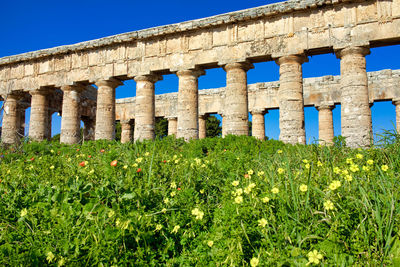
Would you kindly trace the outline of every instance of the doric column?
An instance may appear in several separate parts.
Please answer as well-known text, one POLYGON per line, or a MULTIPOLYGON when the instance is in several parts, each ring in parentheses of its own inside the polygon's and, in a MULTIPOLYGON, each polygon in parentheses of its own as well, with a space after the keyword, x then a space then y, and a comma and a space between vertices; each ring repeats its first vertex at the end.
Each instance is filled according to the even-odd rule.
POLYGON ((1 139, 3 143, 8 144, 15 144, 19 143, 21 136, 19 136, 20 127, 19 123, 20 119, 19 105, 18 103, 20 96, 16 94, 10 94, 5 96, 3 118, 2 130, 1 139))
POLYGON ((351 47, 340 50, 336 53, 338 58, 340 58, 341 76, 340 80, 341 92, 341 135, 346 138, 346 144, 350 147, 366 147, 370 146, 372 129, 371 120, 371 113, 369 105, 368 86, 368 81, 367 77, 365 56, 369 53, 369 48, 363 47, 351 47))
POLYGON ((177 109, 178 121, 177 138, 184 138, 186 142, 191 139, 199 139, 198 110, 198 77, 206 73, 202 70, 185 70, 183 71, 178 71, 177 75, 179 78, 179 85, 178 98, 177 109))
POLYGON ((302 64, 308 61, 307 57, 302 55, 291 55, 289 56, 284 56, 276 59, 276 63, 280 66, 280 85, 278 93, 279 103, 279 116, 280 138, 283 142, 293 144, 306 144, 305 131, 304 109, 303 92, 302 64))
POLYGON ((334 107, 334 105, 324 104, 321 105, 316 107, 318 111, 319 135, 319 143, 329 145, 333 144, 334 133, 333 122, 333 118, 332 111, 334 107))
POLYGON ((162 77, 155 75, 145 75, 141 76, 138 76, 133 79, 136 81, 135 120, 134 139, 136 141, 141 141, 146 139, 153 140, 155 136, 155 82, 162 79, 162 77))
POLYGON ((201 114, 198 118, 199 130, 199 139, 203 139, 206 138, 206 123, 208 115, 206 114, 202 115, 201 114))
POLYGON ((79 105, 81 96, 81 92, 85 89, 81 86, 71 85, 73 86, 64 86, 61 88, 64 93, 63 96, 62 111, 61 128, 60 143, 72 144, 79 143, 80 139, 80 118, 79 105))
POLYGON ((36 90, 28 92, 32 95, 31 102, 31 109, 29 129, 29 136, 31 140, 38 141, 42 141, 45 139, 49 139, 48 133, 49 123, 49 111, 48 100, 49 90, 36 90))
POLYGON ((175 135, 176 137, 177 133, 177 117, 167 117, 168 123, 168 135, 175 135))
POLYGON ((84 138, 85 141, 94 140, 95 140, 95 130, 96 122, 95 118, 88 117, 84 116, 82 116, 81 119, 82 120, 84 124, 84 128, 83 132, 84 138))
POLYGON ((396 125, 397 133, 399 133, 400 135, 400 99, 394 99, 393 102, 394 106, 395 104, 396 118, 396 125))
POLYGON ((132 124, 130 120, 124 120, 120 122, 121 124, 121 143, 128 143, 132 141, 133 133, 132 128, 132 124))
POLYGON ((232 63, 224 66, 224 70, 226 71, 226 86, 225 93, 224 116, 224 129, 225 135, 229 134, 238 135, 249 135, 248 122, 248 103, 247 80, 247 71, 253 67, 253 65, 248 63, 232 63))
POLYGON ((252 136, 253 136, 258 139, 263 140, 265 140, 265 120, 264 115, 265 115, 267 111, 265 110, 254 110, 251 112, 252 116, 252 136))
POLYGON ((96 123, 95 136, 95 140, 105 139, 106 140, 113 140, 115 137, 115 88, 122 84, 122 82, 116 79, 111 79, 107 80, 101 80, 95 83, 98 88, 97 95, 96 123))

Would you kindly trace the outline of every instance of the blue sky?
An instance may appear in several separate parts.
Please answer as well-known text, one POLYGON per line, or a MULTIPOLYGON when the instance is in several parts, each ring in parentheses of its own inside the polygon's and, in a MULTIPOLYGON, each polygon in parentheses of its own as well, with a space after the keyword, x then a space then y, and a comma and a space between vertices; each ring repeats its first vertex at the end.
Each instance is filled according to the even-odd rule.
MULTIPOLYGON (((85 0, 54 1, 46 0, 31 1, 27 0, 2 0, 0 4, 0 9, 3 13, 0 17, 0 57, 6 56, 94 39, 116 34, 195 19, 268 4, 280 1, 264 1, 256 0, 246 1, 226 0, 180 1, 176 0, 168 1, 149 1, 127 0, 123 1, 85 0)), ((400 45, 371 49, 371 55, 367 56, 367 71, 373 71, 385 69, 400 69, 400 45)), ((303 64, 303 77, 314 77, 326 75, 340 75, 340 69, 339 60, 332 54, 310 57, 308 63, 303 64)), ((372 109, 372 113, 374 132, 378 133, 383 129, 392 129, 395 122, 395 109, 391 102, 375 103, 372 109)), ((254 68, 248 72, 248 83, 275 81, 279 79, 279 67, 273 62, 256 63, 254 68)), ((206 70, 206 75, 199 78, 199 89, 225 87, 225 72, 221 69, 206 70)), ((318 112, 314 107, 305 108, 306 134, 308 142, 318 139, 318 112)), ((279 135, 279 110, 272 110, 266 116, 266 135, 271 138, 278 139, 279 135)), ((165 75, 164 80, 156 83, 156 94, 178 91, 178 80, 176 75, 165 75)), ((135 96, 135 81, 126 81, 124 86, 118 87, 116 92, 117 98, 135 96)), ((335 135, 340 135, 340 105, 334 109, 334 119, 335 135)), ((61 119, 55 114, 53 118, 52 132, 55 134, 60 132, 61 119)), ((29 109, 26 116, 29 121, 29 109)))

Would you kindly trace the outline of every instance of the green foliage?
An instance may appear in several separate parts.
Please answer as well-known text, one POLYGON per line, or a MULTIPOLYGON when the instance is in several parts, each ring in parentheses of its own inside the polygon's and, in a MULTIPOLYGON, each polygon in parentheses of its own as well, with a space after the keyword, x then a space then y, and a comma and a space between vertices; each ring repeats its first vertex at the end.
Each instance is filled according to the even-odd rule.
POLYGON ((220 120, 214 116, 208 116, 206 120, 206 136, 209 137, 214 137, 221 136, 222 132, 222 128, 220 125, 220 120))
POLYGON ((399 147, 393 144, 380 149, 356 150, 341 146, 321 147, 317 145, 298 146, 286 145, 274 140, 264 142, 245 136, 185 141, 167 136, 161 140, 125 144, 103 141, 90 141, 80 145, 65 145, 48 142, 23 144, 19 147, 0 151, 0 266, 56 265, 147 266, 161 265, 174 266, 194 266, 249 265, 251 258, 259 259, 259 266, 305 266, 310 260, 308 254, 315 250, 322 255, 321 263, 325 266, 368 266, 395 265, 400 262, 400 200, 399 181, 400 158, 399 147))
POLYGON ((155 125, 155 134, 157 138, 162 138, 167 136, 168 134, 168 120, 165 118, 163 118, 159 117, 161 118, 156 118, 155 125))

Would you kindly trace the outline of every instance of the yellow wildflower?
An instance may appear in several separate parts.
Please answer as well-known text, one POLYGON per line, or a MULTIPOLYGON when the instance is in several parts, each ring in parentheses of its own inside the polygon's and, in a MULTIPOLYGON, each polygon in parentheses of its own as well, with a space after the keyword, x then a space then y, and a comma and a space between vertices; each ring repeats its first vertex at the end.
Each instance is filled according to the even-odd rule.
POLYGON ((328 200, 323 203, 325 204, 323 204, 325 209, 328 210, 333 210, 334 208, 334 204, 329 200, 328 200))
POLYGON ((262 202, 264 203, 268 203, 270 200, 270 198, 266 196, 267 197, 262 198, 262 202))
POLYGON ((27 209, 25 208, 21 210, 20 215, 21 217, 25 217, 28 213, 27 209))
POLYGON ((250 266, 253 267, 254 267, 258 266, 259 262, 259 259, 257 258, 252 258, 250 261, 250 266))
POLYGON ((239 185, 239 181, 235 180, 237 181, 233 181, 232 184, 232 185, 236 187, 237 186, 239 185))
POLYGON ((319 261, 323 259, 322 253, 321 255, 317 250, 312 250, 314 251, 311 251, 307 254, 309 262, 308 261, 307 265, 312 264, 318 264, 321 262, 319 261))
POLYGON ((241 204, 243 201, 243 197, 241 196, 237 196, 234 200, 236 204, 241 204))
POLYGON ((258 220, 258 225, 264 228, 268 223, 268 222, 265 218, 261 218, 263 219, 258 220))
POLYGON ((271 192, 274 194, 278 194, 279 193, 279 189, 275 187, 273 188, 272 188, 271 192))
POLYGON ((203 212, 197 208, 196 208, 192 210, 192 215, 196 216, 196 220, 201 220, 203 218, 204 214, 204 212, 203 212))
POLYGON ((304 184, 301 184, 299 188, 301 192, 306 192, 308 190, 308 186, 304 184))

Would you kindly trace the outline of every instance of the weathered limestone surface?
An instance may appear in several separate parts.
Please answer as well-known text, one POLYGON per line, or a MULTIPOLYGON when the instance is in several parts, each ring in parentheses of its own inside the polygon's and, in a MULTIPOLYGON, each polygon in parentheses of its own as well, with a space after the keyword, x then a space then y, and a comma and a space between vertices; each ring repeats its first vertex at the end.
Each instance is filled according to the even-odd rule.
POLYGON ((81 95, 81 91, 85 88, 81 86, 63 86, 62 89, 64 93, 63 99, 62 110, 63 111, 61 123, 61 128, 60 143, 72 144, 80 142, 80 116, 79 112, 80 108, 79 107, 81 95))
POLYGON ((123 83, 115 79, 111 79, 109 80, 101 80, 96 83, 98 89, 97 100, 96 121, 95 140, 105 139, 106 140, 113 140, 115 137, 115 88, 123 83))
POLYGON ((206 132, 206 121, 208 116, 206 115, 201 115, 198 117, 199 133, 199 139, 203 139, 206 138, 207 133, 206 132))
POLYGON ((175 135, 176 137, 177 133, 177 118, 175 117, 167 117, 168 121, 168 135, 175 135))
POLYGON ((280 140, 286 143, 297 144, 306 144, 305 133, 304 108, 303 89, 302 67, 301 64, 309 60, 304 56, 294 56, 289 56, 281 57, 275 61, 280 65, 280 86, 278 91, 279 107, 280 112, 279 114, 280 140))
POLYGON ((153 140, 155 137, 155 90, 154 86, 155 82, 161 79, 161 77, 154 75, 147 75, 143 76, 139 76, 135 77, 136 85, 135 119, 135 123, 134 138, 135 141, 141 141, 146 139, 153 140))
POLYGON ((183 137, 187 141, 191 139, 199 139, 198 109, 198 77, 206 73, 202 70, 185 70, 183 71, 178 71, 177 74, 179 78, 178 105, 177 107, 178 121, 177 137, 179 138, 183 137))
POLYGON ((318 111, 319 134, 320 145, 321 144, 326 144, 328 145, 333 144, 334 132, 332 111, 334 107, 333 105, 325 104, 324 104, 317 107, 318 111))
POLYGON ((133 129, 132 124, 130 120, 126 121, 121 121, 121 143, 128 143, 132 141, 133 137, 133 129))
POLYGON ((49 133, 49 124, 50 116, 48 100, 48 95, 51 93, 47 90, 36 90, 34 91, 30 91, 31 97, 32 95, 31 102, 31 109, 29 131, 29 136, 32 140, 37 141, 42 141, 50 138, 49 133))
POLYGON ((255 110, 251 112, 252 116, 252 136, 253 136, 258 139, 263 140, 265 139, 265 118, 264 116, 266 112, 263 110, 255 110))
POLYGON ((8 144, 13 144, 18 143, 21 137, 17 134, 20 129, 19 121, 20 117, 19 111, 18 102, 21 96, 17 94, 12 94, 5 97, 3 117, 3 124, 1 136, 3 143, 8 144))
POLYGON ((248 63, 232 63, 224 66, 224 70, 226 71, 226 85, 225 94, 224 117, 226 120, 225 130, 225 134, 244 135, 248 135, 248 103, 247 80, 247 71, 254 66, 248 63))
POLYGON ((59 87, 77 82, 94 82, 101 79, 107 80, 111 77, 125 79, 136 76, 167 71, 171 72, 199 67, 215 67, 246 60, 253 62, 267 61, 281 56, 302 53, 309 55, 327 53, 352 45, 367 45, 371 47, 400 43, 400 0, 383 1, 375 0, 314 0, 302 1, 298 0, 273 4, 191 21, 112 36, 85 42, 32 52, 0 59, 0 94, 16 90, 36 90, 44 86, 54 86, 59 87))
POLYGON ((368 92, 368 81, 366 69, 366 63, 365 56, 369 53, 369 49, 365 47, 349 47, 337 52, 337 56, 341 59, 341 115, 341 122, 342 134, 346 139, 346 144, 351 147, 367 147, 371 144, 372 130, 372 124, 370 106, 368 92))

